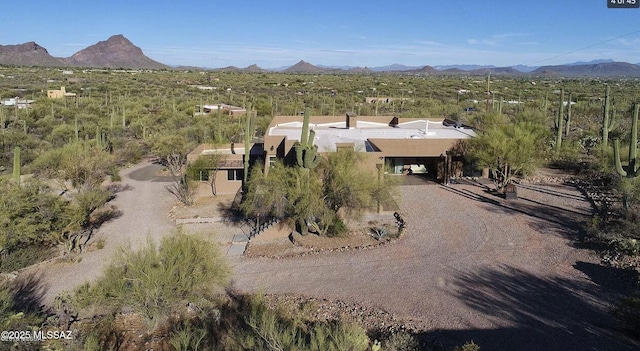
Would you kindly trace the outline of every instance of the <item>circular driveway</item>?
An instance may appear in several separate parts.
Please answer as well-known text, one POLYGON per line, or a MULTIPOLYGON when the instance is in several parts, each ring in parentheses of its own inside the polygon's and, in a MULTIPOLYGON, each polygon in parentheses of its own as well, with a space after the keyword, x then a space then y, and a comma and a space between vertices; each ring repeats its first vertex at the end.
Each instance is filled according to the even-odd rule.
POLYGON ((283 259, 251 258, 243 257, 231 259, 235 270, 234 287, 242 291, 299 294, 321 298, 337 299, 381 308, 400 317, 421 325, 425 336, 446 343, 461 344, 472 339, 486 350, 632 350, 638 347, 615 333, 613 320, 607 312, 614 301, 628 291, 628 284, 611 278, 609 268, 600 266, 596 255, 573 246, 585 221, 592 215, 592 206, 577 189, 566 185, 520 186, 518 200, 506 201, 491 194, 478 184, 454 184, 447 187, 435 184, 401 186, 401 210, 408 220, 407 234, 397 242, 373 249, 330 253, 283 259))

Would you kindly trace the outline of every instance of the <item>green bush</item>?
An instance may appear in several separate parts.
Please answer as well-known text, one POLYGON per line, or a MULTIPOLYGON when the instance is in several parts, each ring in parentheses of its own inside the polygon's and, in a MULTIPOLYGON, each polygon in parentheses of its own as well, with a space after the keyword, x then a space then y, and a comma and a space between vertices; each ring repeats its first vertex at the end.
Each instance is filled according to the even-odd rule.
POLYGON ((365 329, 355 324, 337 321, 321 322, 312 322, 304 320, 298 315, 290 316, 278 310, 269 309, 261 296, 247 298, 245 309, 242 313, 244 317, 244 327, 236 330, 233 336, 234 342, 238 344, 241 350, 288 350, 331 351, 347 350, 358 351, 368 350, 370 342, 365 329))
POLYGON ((344 222, 337 216, 334 216, 334 219, 327 233, 328 236, 333 237, 340 237, 345 235, 348 231, 348 229, 344 222))
POLYGON ((419 350, 419 343, 415 336, 407 332, 398 332, 389 336, 388 339, 383 342, 383 350, 388 351, 415 351, 419 350))
POLYGON ((17 248, 7 253, 6 256, 0 259, 0 272, 12 272, 20 269, 51 258, 55 255, 56 250, 48 246, 38 245, 31 245, 17 248))
POLYGON ((141 313, 150 320, 167 315, 175 308, 186 301, 192 301, 210 295, 216 286, 223 287, 227 285, 230 274, 230 269, 218 249, 209 242, 181 233, 163 238, 159 249, 152 241, 138 251, 127 249, 122 250, 111 265, 107 267, 103 277, 91 286, 85 285, 76 290, 76 299, 80 307, 99 305, 115 308, 130 307, 141 313))
POLYGON ((636 293, 635 295, 624 299, 619 303, 614 313, 620 327, 623 330, 633 337, 636 338, 640 338, 640 294, 636 293))
POLYGON ((480 349, 479 345, 476 344, 472 341, 470 341, 459 347, 457 347, 453 350, 456 351, 479 351, 480 349))
POLYGON ((199 328, 194 328, 188 323, 172 332, 169 338, 169 344, 177 351, 195 351, 200 350, 206 335, 206 330, 199 328))
POLYGON ((55 194, 46 186, 42 183, 32 180, 24 181, 20 187, 0 178, 0 255, 8 255, 14 250, 36 246, 46 247, 56 243, 59 236, 77 229, 74 225, 69 203, 55 194))

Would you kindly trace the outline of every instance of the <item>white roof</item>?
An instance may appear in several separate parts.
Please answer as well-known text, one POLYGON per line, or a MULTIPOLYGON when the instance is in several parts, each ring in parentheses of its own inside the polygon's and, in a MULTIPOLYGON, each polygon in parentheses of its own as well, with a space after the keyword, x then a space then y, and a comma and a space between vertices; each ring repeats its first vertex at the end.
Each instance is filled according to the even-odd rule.
MULTIPOLYGON (((472 129, 462 127, 446 126, 440 121, 436 122, 423 119, 401 123, 394 127, 387 124, 360 120, 357 121, 357 128, 347 129, 345 122, 338 122, 314 124, 310 123, 309 128, 316 132, 314 143, 321 152, 335 151, 335 143, 354 143, 356 150, 371 151, 367 140, 372 139, 465 139, 476 136, 472 129)), ((302 127, 303 123, 299 121, 278 124, 268 130, 268 136, 286 136, 287 139, 300 141, 302 127)))

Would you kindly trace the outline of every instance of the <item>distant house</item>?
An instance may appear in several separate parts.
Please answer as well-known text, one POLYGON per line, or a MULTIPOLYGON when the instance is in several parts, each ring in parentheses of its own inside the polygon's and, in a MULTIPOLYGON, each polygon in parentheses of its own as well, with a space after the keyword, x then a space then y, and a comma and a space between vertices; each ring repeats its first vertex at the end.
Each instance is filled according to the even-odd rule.
MULTIPOLYGON (((187 155, 187 164, 191 164, 204 155, 216 153, 222 154, 224 159, 218 168, 215 175, 215 187, 218 194, 235 194, 241 189, 244 179, 244 167, 245 151, 244 144, 235 144, 233 143, 227 146, 217 146, 210 144, 202 144, 197 147, 187 155)), ((262 143, 251 144, 249 156, 251 163, 263 156, 262 143)), ((202 170, 198 176, 198 180, 203 183, 201 188, 207 188, 205 183, 212 179, 214 170, 202 170)), ((206 192, 211 190, 199 189, 199 192, 206 192)))
POLYGON ((34 100, 20 99, 17 96, 16 98, 12 98, 5 100, 2 101, 2 105, 5 106, 14 106, 20 109, 30 108, 32 103, 34 102, 34 100))
POLYGON ((233 117, 242 115, 246 114, 246 109, 241 107, 234 106, 225 104, 206 104, 198 107, 200 110, 199 115, 206 115, 212 113, 216 113, 219 108, 222 113, 233 117))
POLYGON ((76 93, 67 93, 65 87, 63 86, 58 90, 47 90, 47 97, 51 99, 57 99, 67 97, 76 97, 76 93))
POLYGON ((403 98, 392 97, 386 96, 379 96, 375 97, 365 97, 365 99, 366 103, 370 104, 379 103, 385 103, 383 104, 391 103, 395 101, 409 101, 410 99, 405 97, 403 98))
MULTIPOLYGON (((462 175, 462 150, 464 141, 476 135, 473 129, 465 125, 446 119, 431 119, 401 118, 390 116, 357 116, 349 114, 345 117, 311 116, 309 128, 315 131, 314 143, 320 152, 334 152, 341 148, 351 148, 364 154, 364 166, 375 172, 384 165, 390 173, 397 174, 426 173, 431 177, 440 181, 447 181, 449 177, 462 175)), ((296 157, 293 145, 300 140, 303 121, 303 116, 275 116, 264 135, 265 170, 278 158, 287 164, 294 164, 296 157)))

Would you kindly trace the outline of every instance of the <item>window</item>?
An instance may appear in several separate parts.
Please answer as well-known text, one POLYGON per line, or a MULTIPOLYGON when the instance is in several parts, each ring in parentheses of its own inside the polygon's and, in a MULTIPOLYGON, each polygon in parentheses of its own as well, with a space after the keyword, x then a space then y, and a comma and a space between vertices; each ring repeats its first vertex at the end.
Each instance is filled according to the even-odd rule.
POLYGON ((209 181, 210 175, 210 171, 208 170, 199 170, 199 175, 200 181, 209 181))
POLYGON ((277 161, 277 157, 275 156, 269 156, 269 167, 275 167, 277 161))
POLYGON ((227 170, 227 179, 230 181, 242 181, 244 177, 244 173, 243 169, 229 169, 231 170, 227 170))

